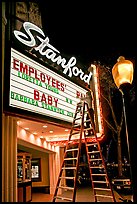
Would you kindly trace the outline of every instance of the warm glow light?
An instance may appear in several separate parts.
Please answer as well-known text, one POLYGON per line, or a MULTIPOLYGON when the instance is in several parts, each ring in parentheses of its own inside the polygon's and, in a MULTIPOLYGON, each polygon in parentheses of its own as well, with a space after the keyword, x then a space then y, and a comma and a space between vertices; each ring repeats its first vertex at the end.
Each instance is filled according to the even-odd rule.
POLYGON ((44 140, 43 144, 44 148, 47 148, 47 142, 44 140))
POLYGON ((17 125, 18 125, 22 122, 19 121, 17 121, 17 125))
POLYGON ((45 136, 40 136, 40 139, 43 139, 44 137, 45 136))
POLYGON ((65 129, 65 131, 68 131, 68 129, 65 129))
POLYGON ((47 128, 47 125, 44 125, 43 128, 47 128))
POLYGON ((25 139, 27 136, 26 131, 23 129, 21 129, 20 134, 21 138, 25 139))
POLYGON ((37 138, 36 140, 36 144, 40 146, 41 146, 41 142, 40 138, 37 138))
POLYGON ((126 59, 122 56, 120 56, 117 61, 117 63, 113 66, 112 73, 114 80, 115 83, 118 88, 120 88, 121 85, 127 83, 132 84, 133 76, 133 63, 131 61, 127 60, 124 60, 126 59))
POLYGON ((98 123, 99 131, 100 134, 97 135, 97 137, 100 137, 102 139, 99 135, 105 134, 104 133, 103 118, 102 109, 100 101, 100 92, 99 81, 98 77, 99 78, 97 70, 97 67, 96 66, 92 64, 91 67, 93 67, 94 82, 95 88, 95 96, 96 100, 97 112, 98 123))
POLYGON ((37 132, 32 133, 35 135, 37 135, 37 132))
POLYGON ((53 133, 52 129, 51 131, 50 129, 49 133, 53 133))
POLYGON ((48 137, 47 135, 46 140, 47 141, 51 142, 54 141, 62 141, 66 140, 64 141, 68 140, 69 134, 67 135, 55 135, 51 137, 50 136, 48 137))
POLYGON ((30 129, 26 127, 26 128, 23 129, 28 130, 30 129))
POLYGON ((34 143, 35 139, 35 138, 33 134, 30 134, 29 138, 30 136, 30 142, 34 143))

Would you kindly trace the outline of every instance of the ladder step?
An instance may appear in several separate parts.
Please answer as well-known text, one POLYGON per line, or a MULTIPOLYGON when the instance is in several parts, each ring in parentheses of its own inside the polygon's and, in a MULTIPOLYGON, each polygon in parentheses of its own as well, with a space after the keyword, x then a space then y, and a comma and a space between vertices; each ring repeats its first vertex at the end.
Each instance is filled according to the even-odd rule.
POLYGON ((85 136, 86 139, 90 138, 89 139, 91 138, 94 139, 96 137, 93 135, 89 135, 85 136))
POLYGON ((92 143, 87 144, 87 146, 92 146, 98 143, 96 142, 92 143))
POLYGON ((58 177, 61 179, 74 179, 76 177, 58 177))
POLYGON ((78 108, 75 113, 79 113, 80 110, 78 108))
POLYGON ((109 182, 103 181, 93 181, 93 183, 107 183, 109 182))
POLYGON ((89 159, 89 161, 92 161, 103 160, 98 158, 96 159, 89 159))
POLYGON ((72 187, 58 186, 58 188, 70 190, 74 190, 74 188, 72 187))
POLYGON ((94 196, 99 197, 104 197, 109 198, 113 198, 113 196, 105 195, 97 194, 94 196))
POLYGON ((106 174, 91 174, 94 176, 106 176, 106 174))
POLYGON ((66 169, 71 169, 69 170, 76 169, 76 167, 75 167, 63 167, 61 168, 65 170, 66 169))
POLYGON ((89 128, 84 128, 84 131, 91 130, 93 130, 93 128, 91 127, 89 128))
POLYGON ((77 151, 79 149, 77 148, 73 149, 67 149, 66 152, 75 151, 77 151))
POLYGON ((66 200, 71 201, 73 200, 70 198, 63 197, 59 196, 55 196, 56 199, 66 200))
POLYGON ((89 119, 85 121, 83 122, 85 123, 90 122, 90 119, 89 119))
POLYGON ((74 127, 81 127, 81 124, 74 124, 73 128, 74 127))
POLYGON ((74 121, 81 119, 81 117, 77 117, 79 118, 75 118, 74 121))
POLYGON ((71 135, 79 134, 80 132, 81 131, 76 131, 78 132, 71 133, 71 135))
POLYGON ((65 161, 70 160, 77 160, 77 158, 66 158, 64 159, 65 161))
POLYGON ((104 166, 90 166, 90 168, 100 168, 98 169, 103 168, 104 168, 104 166))
POLYGON ((83 102, 81 101, 77 103, 78 108, 79 107, 82 107, 83 102))
POLYGON ((73 141, 71 140, 69 140, 68 143, 69 144, 73 143, 73 141))
POLYGON ((86 140, 87 139, 90 138, 95 139, 95 135, 85 135, 86 140))
POLYGON ((93 152, 88 152, 88 154, 100 153, 98 152, 100 151, 91 151, 93 152))
POLYGON ((93 188, 96 190, 101 190, 104 191, 102 190, 107 191, 111 191, 111 189, 105 188, 93 188))

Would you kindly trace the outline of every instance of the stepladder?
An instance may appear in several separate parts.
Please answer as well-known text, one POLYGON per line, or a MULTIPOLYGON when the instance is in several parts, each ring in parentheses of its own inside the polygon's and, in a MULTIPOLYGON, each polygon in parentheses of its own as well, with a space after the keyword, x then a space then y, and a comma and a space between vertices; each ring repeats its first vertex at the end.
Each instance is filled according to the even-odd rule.
POLYGON ((105 163, 103 157, 100 145, 95 129, 94 120, 90 113, 90 111, 87 103, 85 101, 77 104, 76 110, 74 116, 71 129, 65 150, 64 155, 56 185, 55 190, 53 197, 53 202, 76 202, 76 197, 78 180, 78 176, 80 163, 81 151, 82 143, 86 144, 85 145, 87 160, 89 171, 92 192, 91 196, 93 201, 93 196, 95 202, 115 202, 114 194, 108 177, 105 163))

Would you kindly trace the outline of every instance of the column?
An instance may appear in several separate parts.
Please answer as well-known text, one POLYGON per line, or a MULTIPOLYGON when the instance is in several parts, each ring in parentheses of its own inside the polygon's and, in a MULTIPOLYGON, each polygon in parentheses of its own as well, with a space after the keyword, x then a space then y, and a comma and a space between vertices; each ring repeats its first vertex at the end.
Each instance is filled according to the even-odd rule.
POLYGON ((10 116, 7 116, 3 114, 2 119, 3 122, 2 127, 2 202, 17 202, 17 126, 16 119, 10 116))
MULTIPOLYGON (((50 180, 50 194, 54 194, 55 189, 57 182, 57 181, 59 174, 63 158, 64 152, 63 148, 60 148, 58 145, 56 148, 55 146, 56 152, 56 153, 49 154, 49 164, 50 180)), ((60 194, 62 193, 61 189, 59 189, 58 193, 60 194)))

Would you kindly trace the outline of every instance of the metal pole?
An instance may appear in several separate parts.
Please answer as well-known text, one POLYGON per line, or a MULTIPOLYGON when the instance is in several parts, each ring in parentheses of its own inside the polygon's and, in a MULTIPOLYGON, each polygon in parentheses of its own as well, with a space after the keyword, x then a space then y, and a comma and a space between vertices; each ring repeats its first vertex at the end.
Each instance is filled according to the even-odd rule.
POLYGON ((130 172, 131 178, 132 180, 132 175, 131 166, 130 153, 129 140, 128 132, 127 123, 126 112, 125 103, 124 94, 122 90, 120 88, 120 91, 122 94, 123 110, 124 118, 125 125, 126 135, 126 137, 128 150, 129 160, 130 172))

